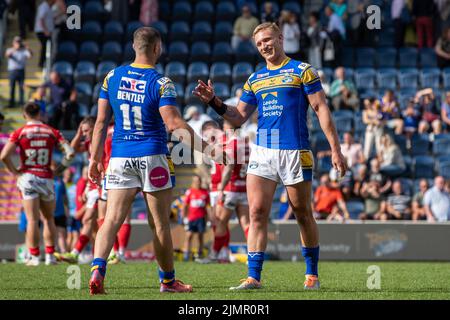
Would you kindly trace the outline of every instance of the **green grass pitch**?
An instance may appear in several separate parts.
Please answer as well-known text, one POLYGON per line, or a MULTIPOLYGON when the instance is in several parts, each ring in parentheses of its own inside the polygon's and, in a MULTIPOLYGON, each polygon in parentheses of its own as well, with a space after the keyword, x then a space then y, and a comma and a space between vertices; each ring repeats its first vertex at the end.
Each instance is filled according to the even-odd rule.
POLYGON ((107 295, 92 297, 88 295, 89 265, 81 265, 81 290, 67 288, 67 269, 69 265, 41 266, 32 268, 12 263, 0 264, 0 300, 7 299, 149 299, 194 299, 204 300, 211 299, 240 300, 257 299, 407 299, 450 299, 450 263, 375 262, 321 262, 319 266, 320 279, 322 287, 320 291, 304 291, 302 285, 304 277, 304 264, 300 262, 273 262, 269 261, 264 264, 263 277, 263 289, 244 292, 230 292, 227 288, 239 284, 239 280, 246 275, 246 265, 241 263, 229 264, 213 264, 203 265, 190 262, 176 262, 177 277, 193 285, 195 292, 190 294, 160 294, 155 263, 132 263, 110 266, 107 271, 106 286, 107 295), (368 269, 372 264, 378 266, 381 271, 381 289, 367 289, 368 269))

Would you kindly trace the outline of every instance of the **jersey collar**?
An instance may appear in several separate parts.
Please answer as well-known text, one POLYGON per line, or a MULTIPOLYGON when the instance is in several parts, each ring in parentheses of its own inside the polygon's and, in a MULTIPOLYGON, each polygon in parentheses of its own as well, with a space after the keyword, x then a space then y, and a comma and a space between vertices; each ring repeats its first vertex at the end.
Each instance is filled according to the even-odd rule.
POLYGON ((29 125, 38 124, 43 124, 43 122, 41 121, 36 120, 34 121, 29 121, 25 124, 29 125))
POLYGON ((143 69, 152 69, 156 68, 152 65, 144 64, 133 63, 129 65, 132 67, 143 69))
POLYGON ((267 69, 270 70, 275 70, 280 68, 286 65, 290 60, 289 56, 288 58, 287 56, 282 62, 282 63, 276 66, 272 66, 272 67, 267 66, 267 69))

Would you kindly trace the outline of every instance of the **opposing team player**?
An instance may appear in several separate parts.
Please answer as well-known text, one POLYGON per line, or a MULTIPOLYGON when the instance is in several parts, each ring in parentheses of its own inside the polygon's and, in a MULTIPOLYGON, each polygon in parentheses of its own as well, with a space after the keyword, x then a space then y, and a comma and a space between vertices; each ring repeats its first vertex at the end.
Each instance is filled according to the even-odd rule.
POLYGON ((55 170, 57 174, 61 174, 69 165, 74 155, 74 151, 63 137, 59 131, 45 124, 40 121, 40 107, 33 103, 27 103, 24 107, 24 118, 28 123, 12 133, 8 142, 3 149, 0 157, 10 172, 18 177, 17 184, 23 199, 23 205, 27 220, 26 243, 32 258, 27 262, 27 266, 38 266, 40 262, 39 235, 39 220, 42 213, 44 230, 43 235, 45 246, 45 265, 56 264, 55 252, 56 228, 53 215, 55 209, 54 172, 50 169, 53 150, 55 146, 59 147, 65 155, 59 167, 55 170), (10 157, 16 148, 19 147, 21 162, 20 167, 16 168, 10 157))
POLYGON ((236 290, 257 289, 261 288, 260 280, 267 240, 267 230, 270 211, 277 183, 281 181, 286 187, 290 204, 296 216, 301 231, 302 251, 306 264, 304 289, 319 289, 318 273, 319 245, 318 229, 311 208, 311 186, 313 163, 313 157, 309 144, 307 124, 307 110, 309 104, 317 114, 321 126, 331 147, 333 166, 344 176, 346 169, 346 163, 341 151, 338 137, 317 72, 308 64, 288 58, 283 50, 283 35, 275 23, 263 23, 254 30, 253 38, 259 52, 265 60, 267 65, 251 75, 245 85, 237 107, 226 106, 215 94, 211 80, 206 84, 200 80, 193 93, 207 103, 220 115, 237 127, 243 124, 257 108, 258 118, 257 142, 251 151, 247 173, 247 182, 250 217, 250 225, 248 237, 248 278, 238 286, 229 289, 236 290))
MULTIPOLYGON (((174 85, 171 80, 160 75, 154 67, 162 51, 161 36, 157 30, 147 27, 142 27, 135 31, 133 38, 133 48, 136 54, 135 60, 131 65, 121 66, 108 73, 102 86, 98 103, 98 114, 95 126, 89 170, 89 177, 99 184, 103 174, 102 154, 108 124, 113 113, 115 124, 112 145, 112 153, 106 174, 106 188, 108 192, 107 210, 104 222, 97 235, 89 285, 91 294, 105 293, 103 284, 106 271, 106 260, 113 246, 115 236, 129 211, 137 192, 143 191, 148 210, 149 224, 154 234, 154 248, 159 270, 160 292, 191 292, 193 287, 176 279, 173 260, 173 246, 170 230, 169 215, 173 184, 171 177, 173 165, 167 157, 167 129, 172 132, 181 128, 190 134, 189 144, 194 145, 195 139, 201 140, 183 119, 176 106, 176 93, 174 85)), ((201 152, 209 146, 203 140, 199 148, 201 152)))

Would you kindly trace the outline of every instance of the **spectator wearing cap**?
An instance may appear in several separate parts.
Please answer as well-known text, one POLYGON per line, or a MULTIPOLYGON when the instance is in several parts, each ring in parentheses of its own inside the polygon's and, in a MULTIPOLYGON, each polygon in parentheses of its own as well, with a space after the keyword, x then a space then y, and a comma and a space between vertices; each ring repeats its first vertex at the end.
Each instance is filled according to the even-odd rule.
POLYGON ((27 60, 31 58, 33 53, 23 41, 21 37, 16 36, 13 40, 12 47, 7 49, 4 56, 8 59, 8 66, 7 68, 9 76, 10 92, 9 108, 15 107, 15 88, 17 82, 19 89, 19 102, 21 106, 24 102, 24 91, 25 71, 27 60))
POLYGON ((345 68, 341 67, 337 67, 335 71, 335 80, 331 83, 330 96, 332 100, 332 105, 335 110, 346 109, 355 110, 359 110, 359 101, 356 88, 354 84, 350 79, 346 79, 345 68))
POLYGON ((439 222, 450 221, 450 196, 447 190, 445 190, 445 179, 441 176, 437 176, 434 180, 434 186, 426 191, 423 202, 427 216, 427 220, 430 222, 439 222))
POLYGON ((339 183, 337 181, 337 172, 333 172, 331 177, 327 174, 322 175, 320 179, 320 186, 315 190, 314 197, 312 206, 314 209, 314 214, 316 219, 339 220, 349 219, 350 217, 344 200, 343 195, 339 187, 339 183), (343 214, 342 216, 341 211, 343 214))
POLYGON ((385 202, 385 211, 380 215, 380 220, 411 220, 411 197, 404 192, 400 180, 396 180, 392 185, 392 194, 390 194, 385 202))
POLYGON ((258 26, 259 22, 257 18, 252 15, 250 7, 247 5, 242 6, 242 15, 236 19, 233 28, 233 35, 231 41, 231 45, 234 50, 238 47, 241 42, 251 42, 253 34, 254 29, 258 26))
POLYGON ((424 198, 425 194, 429 188, 427 179, 421 179, 419 182, 419 191, 413 196, 412 203, 412 220, 416 221, 419 220, 426 220, 427 218, 427 214, 424 205, 424 198))

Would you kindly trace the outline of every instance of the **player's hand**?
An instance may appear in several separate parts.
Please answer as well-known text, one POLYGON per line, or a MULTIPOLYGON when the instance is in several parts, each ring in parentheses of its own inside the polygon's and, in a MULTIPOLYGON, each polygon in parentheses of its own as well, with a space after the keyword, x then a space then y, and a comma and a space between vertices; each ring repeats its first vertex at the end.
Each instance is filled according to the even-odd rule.
POLYGON ((337 170, 338 171, 340 175, 339 178, 341 178, 345 176, 346 172, 348 169, 346 160, 342 154, 341 151, 333 151, 332 154, 332 164, 336 171, 337 170))
POLYGON ((214 97, 215 93, 212 82, 211 80, 208 80, 208 84, 205 84, 202 80, 198 80, 198 85, 194 88, 195 89, 191 92, 200 99, 203 103, 207 103, 211 101, 214 97))
POLYGON ((90 181, 98 185, 101 185, 101 182, 104 177, 104 171, 103 164, 94 160, 91 159, 89 163, 88 176, 90 181))

